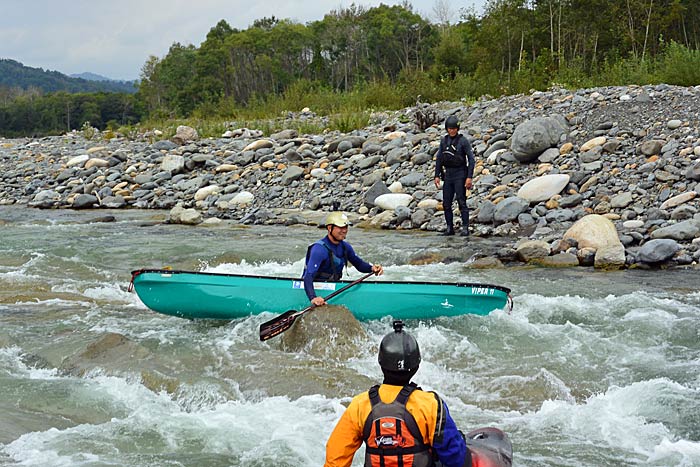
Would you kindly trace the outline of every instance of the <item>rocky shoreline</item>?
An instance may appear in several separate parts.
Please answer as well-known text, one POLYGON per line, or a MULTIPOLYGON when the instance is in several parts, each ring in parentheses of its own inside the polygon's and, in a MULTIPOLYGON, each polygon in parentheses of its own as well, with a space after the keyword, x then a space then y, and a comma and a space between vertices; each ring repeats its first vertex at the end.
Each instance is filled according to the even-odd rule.
MULTIPOLYGON (((0 205, 20 204, 39 209, 71 208, 170 209, 169 222, 210 225, 224 220, 244 224, 316 224, 334 207, 349 213, 360 227, 440 232, 444 227, 441 193, 433 185, 434 161, 445 117, 456 114, 462 124, 460 132, 471 137, 477 160, 473 187, 467 201, 471 209, 471 236, 503 239, 502 248, 472 263, 473 268, 524 262, 553 267, 592 266, 603 269, 697 267, 700 257, 700 88, 659 85, 598 88, 573 91, 562 89, 494 99, 483 98, 469 107, 461 103, 419 104, 401 111, 372 114, 368 128, 348 134, 299 135, 292 129, 265 137, 257 130, 233 128, 217 139, 200 139, 194 129, 182 126, 171 140, 159 140, 157 130, 130 139, 75 131, 63 136, 34 139, 0 139, 0 205), (421 131, 426 116, 432 116, 434 124, 421 131)), ((289 119, 319 119, 307 109, 289 119)))

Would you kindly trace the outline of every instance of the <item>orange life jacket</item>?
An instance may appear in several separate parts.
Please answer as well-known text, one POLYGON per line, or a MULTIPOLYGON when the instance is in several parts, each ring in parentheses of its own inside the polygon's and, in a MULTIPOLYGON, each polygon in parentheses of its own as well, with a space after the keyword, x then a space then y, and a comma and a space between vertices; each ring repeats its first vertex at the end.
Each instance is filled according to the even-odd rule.
POLYGON ((434 466, 432 451, 430 447, 424 443, 422 435, 414 418, 406 408, 406 403, 411 394, 417 387, 413 382, 403 387, 393 402, 387 404, 381 401, 378 391, 379 385, 370 388, 369 395, 372 409, 365 422, 363 433, 363 439, 366 444, 365 467, 429 467, 434 466))

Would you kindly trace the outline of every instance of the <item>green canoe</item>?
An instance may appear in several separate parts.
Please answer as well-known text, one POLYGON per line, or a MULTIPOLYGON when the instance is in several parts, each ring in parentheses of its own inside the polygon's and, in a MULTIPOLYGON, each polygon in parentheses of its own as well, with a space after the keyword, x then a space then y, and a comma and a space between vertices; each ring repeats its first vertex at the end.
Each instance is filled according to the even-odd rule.
MULTIPOLYGON (((301 279, 154 269, 140 269, 132 272, 132 285, 142 302, 153 311, 189 319, 233 319, 263 312, 282 313, 291 309, 302 309, 310 305, 301 279)), ((368 280, 358 284, 339 295, 332 303, 344 305, 360 320, 378 319, 388 315, 396 319, 430 319, 442 316, 453 316, 465 314, 483 315, 511 304, 509 288, 494 285, 470 283, 405 282, 399 281, 368 280)), ((316 294, 325 296, 350 283, 344 280, 336 283, 315 283, 316 294)))

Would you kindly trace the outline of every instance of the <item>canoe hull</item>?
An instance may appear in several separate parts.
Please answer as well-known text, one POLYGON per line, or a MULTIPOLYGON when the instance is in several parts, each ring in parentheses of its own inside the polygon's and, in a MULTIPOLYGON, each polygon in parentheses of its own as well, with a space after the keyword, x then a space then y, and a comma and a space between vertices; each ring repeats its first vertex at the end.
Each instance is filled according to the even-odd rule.
MULTIPOLYGON (((192 319, 234 319, 265 311, 281 313, 291 309, 303 309, 309 305, 301 279, 284 278, 152 269, 133 271, 132 284, 139 297, 147 307, 160 313, 192 319)), ((376 281, 364 281, 345 291, 331 302, 344 305, 359 319, 365 320, 378 319, 389 315, 398 319, 430 319, 442 316, 453 316, 465 314, 485 315, 494 310, 503 308, 508 302, 510 290, 504 287, 485 284, 376 281)), ((347 284, 347 280, 335 283, 317 283, 316 293, 324 297, 347 284)))

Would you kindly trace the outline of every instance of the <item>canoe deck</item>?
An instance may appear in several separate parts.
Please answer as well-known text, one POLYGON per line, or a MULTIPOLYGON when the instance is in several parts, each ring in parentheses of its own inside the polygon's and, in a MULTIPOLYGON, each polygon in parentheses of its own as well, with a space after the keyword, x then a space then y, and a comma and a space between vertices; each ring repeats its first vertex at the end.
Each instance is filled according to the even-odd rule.
MULTIPOLYGON (((282 313, 291 309, 302 309, 309 305, 301 280, 297 278, 228 274, 158 269, 142 269, 132 272, 132 285, 139 297, 147 307, 156 312, 192 319, 233 319, 263 312, 282 313)), ((510 303, 510 289, 492 284, 385 281, 373 281, 367 280, 356 285, 336 297, 331 303, 344 305, 359 319, 368 320, 391 316, 397 319, 430 319, 442 316, 453 316, 465 314, 485 315, 494 310, 503 308, 510 303)), ((346 285, 351 281, 341 281, 332 283, 315 283, 317 295, 325 296, 346 285)))

